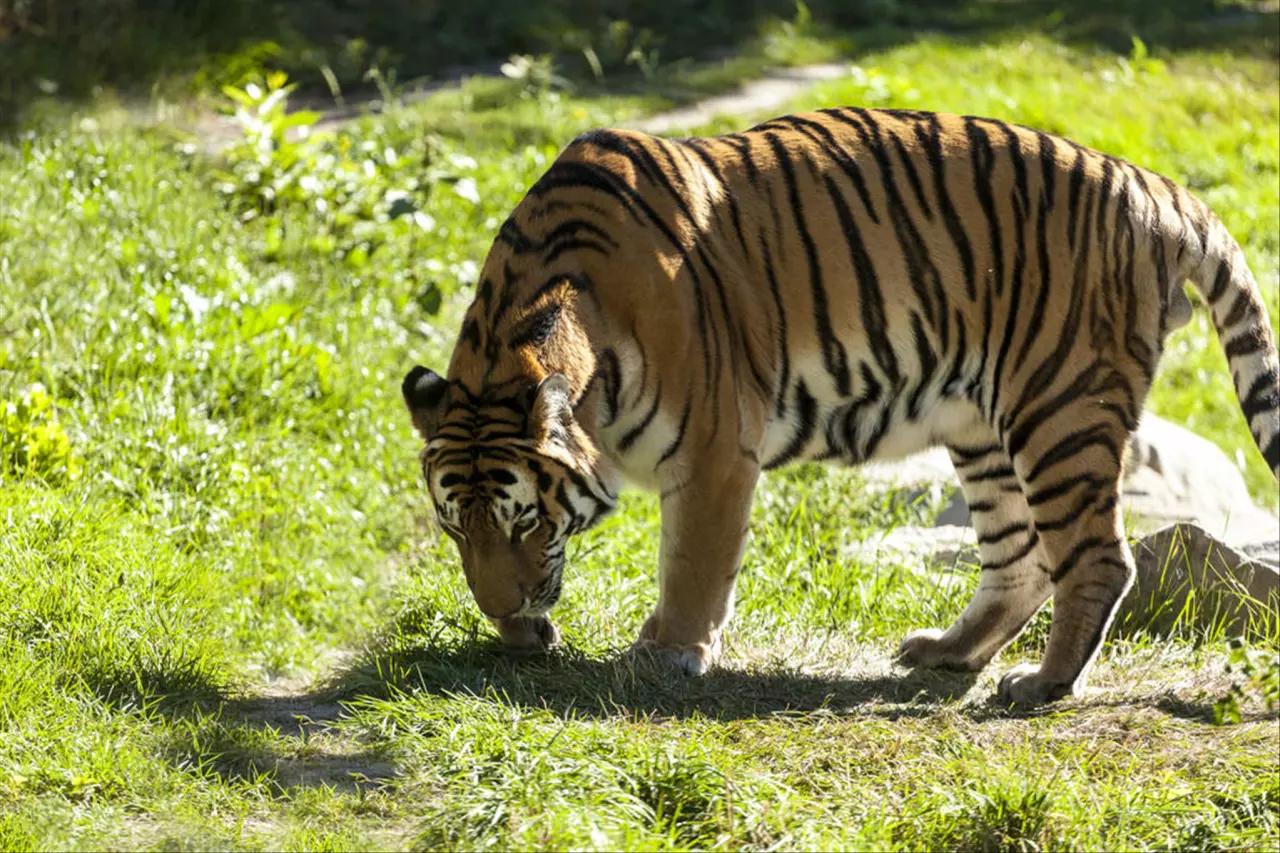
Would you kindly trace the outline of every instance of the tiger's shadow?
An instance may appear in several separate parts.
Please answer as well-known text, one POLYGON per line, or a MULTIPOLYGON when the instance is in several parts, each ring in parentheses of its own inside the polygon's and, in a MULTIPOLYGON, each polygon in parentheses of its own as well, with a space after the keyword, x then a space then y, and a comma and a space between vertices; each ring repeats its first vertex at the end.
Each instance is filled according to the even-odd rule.
MULTIPOLYGON (((717 667, 700 677, 688 677, 665 665, 619 653, 591 658, 571 648, 538 655, 510 655, 493 642, 480 641, 472 644, 420 645, 396 650, 371 648, 325 679, 322 691, 338 702, 411 695, 484 697, 523 708, 546 710, 565 719, 628 716, 683 719, 695 716, 724 720, 821 713, 868 715, 886 718, 931 716, 943 706, 964 700, 977 681, 978 674, 894 669, 882 662, 864 672, 819 675, 781 667, 742 669, 717 667)), ((964 701, 969 716, 1007 716, 1008 712, 989 703, 964 701)))

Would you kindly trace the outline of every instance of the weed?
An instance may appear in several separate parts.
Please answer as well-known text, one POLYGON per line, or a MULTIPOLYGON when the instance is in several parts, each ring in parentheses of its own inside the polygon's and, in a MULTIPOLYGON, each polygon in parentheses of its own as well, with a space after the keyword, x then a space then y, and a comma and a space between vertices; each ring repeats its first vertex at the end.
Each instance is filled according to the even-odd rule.
POLYGON ((1242 638, 1234 638, 1229 644, 1230 654, 1224 668, 1226 673, 1239 677, 1233 678, 1229 691, 1214 703, 1213 710, 1214 719, 1217 724, 1239 723, 1241 718, 1241 705, 1249 696, 1257 696, 1269 712, 1280 708, 1280 655, 1265 649, 1251 649, 1242 638))

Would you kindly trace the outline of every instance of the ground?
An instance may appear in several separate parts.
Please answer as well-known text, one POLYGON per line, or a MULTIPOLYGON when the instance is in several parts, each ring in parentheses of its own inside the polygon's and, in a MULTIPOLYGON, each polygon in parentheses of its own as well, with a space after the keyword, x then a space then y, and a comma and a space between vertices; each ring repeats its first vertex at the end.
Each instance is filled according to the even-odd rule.
MULTIPOLYGON (((1169 634, 1126 623, 1115 629, 1084 697, 1017 715, 990 702, 999 673, 1042 652, 1049 613, 980 676, 905 673, 888 656, 910 628, 948 625, 977 581, 973 571, 929 572, 907 558, 859 559, 852 544, 937 511, 873 492, 857 472, 804 466, 769 476, 759 490, 737 612, 720 666, 701 679, 677 679, 620 657, 653 602, 658 513, 653 496, 629 494, 616 515, 575 542, 559 620, 566 646, 546 656, 505 656, 469 597, 451 547, 432 526, 397 383, 412 362, 443 366, 482 257, 500 220, 568 138, 593 125, 640 123, 669 100, 565 91, 539 77, 476 81, 311 142, 290 135, 267 90, 241 87, 243 142, 214 159, 169 123, 139 128, 136 109, 42 107, 0 145, 0 478, 0 846, 9 849, 759 849, 1274 849, 1280 840, 1280 717, 1265 705, 1280 636, 1254 636, 1235 656, 1221 632, 1188 617, 1169 634), (1232 694, 1240 722, 1215 723, 1215 704, 1232 694)), ((1206 198, 1242 242, 1276 320, 1280 263, 1280 89, 1274 52, 1098 47, 1022 32, 976 40, 934 34, 849 53, 850 72, 796 94, 792 107, 853 103, 988 114, 1042 127, 1166 173, 1206 198)), ((1237 455, 1257 500, 1275 506, 1277 491, 1242 422, 1219 347, 1202 313, 1172 341, 1151 406, 1237 455)), ((754 116, 714 118, 703 130, 745 126, 754 116)))

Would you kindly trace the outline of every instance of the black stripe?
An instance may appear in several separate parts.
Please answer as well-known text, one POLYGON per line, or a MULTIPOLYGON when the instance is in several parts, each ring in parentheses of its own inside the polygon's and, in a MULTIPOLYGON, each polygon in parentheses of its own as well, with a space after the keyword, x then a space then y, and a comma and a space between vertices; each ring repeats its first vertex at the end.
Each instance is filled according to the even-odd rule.
POLYGON ((1020 562, 1034 551, 1039 542, 1039 532, 1033 529, 1026 543, 1016 552, 1003 560, 990 563, 984 562, 981 568, 985 571, 997 571, 1007 568, 1020 562))
POLYGON ((686 400, 681 420, 675 437, 660 457, 655 465, 655 470, 676 453, 683 442, 688 424, 693 409, 692 392, 691 389, 686 400))
POLYGON ((1019 195, 1019 202, 1013 206, 1014 224, 1014 263, 1010 288, 1010 301, 1005 311, 1006 317, 1005 328, 992 371, 991 411, 998 411, 1005 362, 1011 349, 1016 327, 1025 322, 1019 310, 1022 295, 1023 277, 1026 265, 1025 246, 1025 229, 1027 212, 1030 204, 1025 165, 1016 135, 1008 126, 1003 127, 1014 166, 1015 182, 1019 195))
POLYGON ((1223 347, 1225 353, 1228 358, 1237 358, 1251 355, 1265 349, 1265 340, 1258 329, 1250 329, 1241 335, 1225 343, 1223 347))
POLYGON ((938 358, 927 337, 919 314, 913 311, 911 315, 912 332, 918 361, 920 366, 920 378, 908 401, 907 414, 910 419, 915 420, 920 416, 920 400, 924 390, 933 378, 938 365, 938 358))
POLYGON ((1216 303, 1224 294, 1231 275, 1231 268, 1229 263, 1225 260, 1219 262, 1218 268, 1208 296, 1209 303, 1216 303))
POLYGON ((788 340, 786 314, 763 225, 761 228, 760 243, 764 266, 775 308, 778 321, 779 339, 777 343, 780 363, 780 375, 775 403, 775 412, 780 416, 785 410, 785 395, 790 375, 789 342, 788 340))
POLYGON ((647 429, 656 415, 661 401, 662 387, 661 379, 659 379, 652 404, 642 419, 620 439, 618 446, 619 451, 626 452, 647 429))
POLYGON ((1025 521, 1016 521, 1002 528, 980 531, 977 539, 978 545, 995 545, 1016 534, 1026 532, 1031 529, 1031 525, 1025 521))
POLYGON ((513 332, 508 347, 513 350, 530 345, 538 346, 546 342, 551 336, 557 325, 563 309, 562 303, 553 303, 523 318, 513 332))
POLYGON ((1074 145, 1076 156, 1071 167, 1068 188, 1068 210, 1069 214, 1068 227, 1068 244, 1070 248, 1075 248, 1077 223, 1080 212, 1079 205, 1080 193, 1084 178, 1084 166, 1085 152, 1081 147, 1074 145))
POLYGON ((713 373, 712 355, 708 347, 708 322, 702 280, 684 246, 668 225, 636 190, 627 186, 614 174, 596 165, 557 161, 535 184, 528 194, 537 197, 558 187, 589 187, 611 195, 623 202, 631 216, 641 224, 648 223, 657 229, 684 261, 682 268, 687 271, 694 286, 698 325, 703 354, 704 380, 709 388, 712 384, 712 377, 718 370, 718 352, 716 369, 713 373), (645 214, 643 220, 639 213, 645 214))
MULTIPOLYGON (((1083 307, 1091 242, 1084 240, 1074 263, 1075 274, 1068 311, 1060 330, 1056 329, 1054 335, 1059 341, 1054 349, 1023 385, 1023 390, 1017 403, 1011 408, 1011 412, 1020 412, 1028 408, 1032 400, 1046 391, 1068 359, 1068 355, 1075 346, 1083 307)), ((1092 190, 1086 194, 1085 207, 1087 216, 1093 201, 1092 190)), ((1016 455, 1016 451, 1010 446, 1010 453, 1016 455)))
POLYGON ((795 433, 786 448, 775 458, 766 462, 763 468, 768 469, 775 468, 795 458, 804 448, 812 437, 816 424, 816 401, 808 392, 805 382, 802 378, 796 385, 795 409, 798 420, 795 433))
POLYGON ((481 338, 479 325, 474 318, 470 318, 464 322, 460 332, 459 344, 466 343, 470 345, 473 350, 478 351, 481 347, 481 338))
POLYGON ((954 463, 960 466, 968 466, 995 453, 1003 451, 1003 447, 997 444, 976 448, 966 448, 955 445, 948 445, 948 450, 955 456, 960 458, 954 463))
POLYGON ((845 349, 832 330, 826 291, 821 272, 818 252, 812 235, 805 221, 803 203, 793 163, 781 139, 772 133, 765 134, 781 168, 783 179, 788 191, 792 213, 805 251, 809 269, 815 327, 822 349, 825 369, 833 377, 839 394, 846 397, 849 393, 851 381, 845 349))
POLYGON ((993 268, 988 275, 994 280, 996 295, 1002 294, 1004 289, 1004 257, 1000 225, 994 201, 994 155, 989 137, 973 117, 964 117, 964 124, 969 144, 975 191, 987 222, 990 240, 993 268))
POLYGON ((882 293, 872 261, 866 250, 866 245, 854 218, 838 188, 830 176, 825 176, 824 180, 849 248, 858 288, 863 326, 878 366, 891 385, 895 385, 901 380, 897 357, 886 333, 888 327, 882 293))
POLYGON ((734 229, 745 258, 750 256, 741 221, 741 212, 736 193, 730 190, 719 167, 718 161, 702 147, 709 141, 704 139, 677 140, 694 152, 716 179, 724 191, 722 195, 729 205, 730 214, 734 229))
POLYGON ((1065 529, 1077 524, 1090 508, 1096 503, 1092 515, 1107 511, 1114 507, 1117 497, 1113 486, 1109 491, 1087 491, 1079 498, 1069 510, 1055 519, 1045 520, 1038 519, 1036 523, 1037 529, 1044 531, 1053 531, 1065 529))
POLYGON ((1043 182, 1035 229, 1039 289, 1033 304, 1032 315, 1027 324, 1022 344, 1014 361, 1014 372, 1022 368, 1035 342, 1041 339, 1045 312, 1052 288, 1052 265, 1049 257, 1048 246, 1049 215, 1053 205, 1053 189, 1057 165, 1051 138, 1041 132, 1038 136, 1041 145, 1040 154, 1043 182))
POLYGON ((746 169, 748 183, 753 187, 758 185, 761 174, 754 157, 750 138, 739 134, 719 137, 719 140, 731 146, 736 150, 746 169))
POLYGON ((619 396, 621 383, 620 366, 616 353, 610 347, 601 351, 597 359, 597 366, 593 379, 598 376, 605 382, 605 401, 608 408, 608 416, 602 425, 607 426, 615 421, 619 413, 619 396))
POLYGON ((789 116, 789 120, 797 130, 822 146, 824 151, 832 157, 852 183, 864 208, 874 224, 879 224, 880 220, 870 195, 864 175, 856 160, 825 124, 800 116, 789 116))
POLYGON ((1046 403, 1034 409, 1027 403, 1021 403, 1016 407, 1008 437, 1007 444, 1010 455, 1016 457, 1024 448, 1036 430, 1046 422, 1058 415, 1070 403, 1093 391, 1092 385, 1098 369, 1097 363, 1091 363, 1075 377, 1066 388, 1046 403))
POLYGON ((1012 466, 1006 463, 976 474, 968 474, 964 476, 964 482, 969 483, 977 483, 1005 479, 1016 478, 1016 473, 1012 466))
POLYGON ((930 325, 938 323, 939 335, 943 348, 947 348, 949 336, 945 311, 946 297, 939 273, 897 187, 890 158, 884 144, 878 120, 866 110, 848 108, 829 114, 855 130, 863 144, 875 159, 880 170, 882 188, 886 195, 890 216, 902 255, 908 267, 908 279, 930 325))
POLYGON ((1072 461, 1090 447, 1099 447, 1107 451, 1112 460, 1119 466, 1122 454, 1113 442, 1108 434, 1110 427, 1106 424, 1095 424, 1094 426, 1074 432, 1058 442, 1048 451, 1039 457, 1034 465, 1024 478, 1030 484, 1046 471, 1056 465, 1066 461, 1072 461))
POLYGON ((595 241, 579 238, 570 238, 562 241, 550 248, 542 260, 543 264, 551 264, 560 258, 563 254, 573 251, 591 251, 607 257, 611 254, 610 250, 602 244, 595 241))
POLYGON ((892 131, 887 131, 892 141, 917 202, 924 214, 926 220, 932 221, 933 217, 932 210, 925 195, 922 183, 913 159, 906 149, 900 137, 892 131))
POLYGON ((1247 394, 1240 401, 1242 411, 1247 421, 1251 421, 1256 416, 1265 412, 1280 409, 1280 377, 1275 370, 1268 370, 1255 379, 1247 394))
POLYGON ((536 459, 530 458, 527 462, 528 467, 535 475, 539 492, 545 493, 549 491, 553 482, 553 478, 536 459))
POLYGON ((1014 182, 1017 201, 1025 215, 1030 213, 1030 200, 1026 161, 1021 148, 1021 139, 1011 125, 1000 122, 999 126, 1004 133, 1007 149, 1014 174, 1014 182))
POLYGON ((925 133, 922 127, 917 127, 917 136, 926 153, 933 175, 939 209, 949 235, 959 255, 964 272, 967 296, 971 300, 976 299, 975 266, 972 249, 966 232, 952 201, 946 185, 945 174, 946 161, 940 139, 940 123, 936 115, 929 118, 929 132, 925 133))
POLYGON ((1028 490, 1027 501, 1029 506, 1035 507, 1065 495, 1078 486, 1084 484, 1094 488, 1100 488, 1110 485, 1108 479, 1089 473, 1084 473, 1063 480, 1053 486, 1036 491, 1028 490))
POLYGON ((883 388, 866 362, 858 361, 858 370, 864 386, 858 398, 845 409, 841 419, 846 447, 851 462, 860 461, 861 457, 858 450, 857 434, 859 425, 859 416, 862 411, 879 402, 883 388))
POLYGON ((1116 540, 1097 537, 1089 537, 1078 542, 1064 559, 1050 575, 1051 581, 1056 584, 1065 578, 1076 566, 1083 555, 1092 549, 1100 547, 1114 547, 1119 544, 1116 540))
POLYGON ((1224 331, 1246 319, 1253 311, 1253 304, 1248 292, 1242 289, 1237 292, 1236 298, 1220 326, 1224 331))

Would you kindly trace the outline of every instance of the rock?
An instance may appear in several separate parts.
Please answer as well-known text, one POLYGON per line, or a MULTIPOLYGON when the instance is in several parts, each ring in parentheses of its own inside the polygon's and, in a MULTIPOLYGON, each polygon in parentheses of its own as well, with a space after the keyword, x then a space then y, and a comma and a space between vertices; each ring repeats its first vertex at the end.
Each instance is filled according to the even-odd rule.
MULTIPOLYGON (((1117 614, 1116 625, 1121 632, 1138 629, 1168 634, 1182 618, 1182 627, 1208 631, 1220 626, 1228 636, 1273 637, 1280 614, 1280 533, 1266 541, 1233 548, 1196 525, 1183 522, 1144 537, 1131 545, 1136 565, 1135 582, 1117 614)), ((844 557, 874 562, 884 561, 910 569, 938 573, 943 584, 962 582, 959 573, 977 569, 981 565, 972 528, 951 525, 931 528, 903 526, 845 549, 844 557)))
MULTIPOLYGON (((1280 517, 1253 504, 1239 469, 1216 445, 1185 429, 1148 413, 1130 440, 1130 454, 1123 483, 1122 504, 1130 530, 1148 534, 1176 522, 1193 522, 1229 543, 1268 541, 1280 532, 1280 517)), ((946 449, 936 448, 897 462, 867 464, 861 469, 870 487, 900 491, 904 501, 914 501, 925 495, 943 507, 935 523, 946 526, 970 524, 968 511, 946 449)))
POLYGON ((845 549, 844 556, 869 561, 889 560, 906 565, 945 569, 967 569, 981 566, 976 545, 976 534, 971 527, 950 525, 930 527, 898 526, 883 535, 873 534, 866 539, 845 549))
POLYGON ((1241 546, 1240 550, 1253 561, 1268 565, 1280 572, 1280 537, 1266 541, 1241 546))
POLYGON ((1220 623, 1228 635, 1269 636, 1280 617, 1280 543, 1280 533, 1272 530, 1273 539, 1236 549, 1213 537, 1204 528, 1185 522, 1168 527, 1138 541, 1133 548, 1137 571, 1134 585, 1117 616, 1118 627, 1139 627, 1162 633, 1171 630, 1180 618, 1190 618, 1192 627, 1208 630, 1220 623))
POLYGON ((1280 535, 1280 517, 1254 505, 1239 469, 1215 444, 1185 429, 1148 413, 1138 430, 1130 438, 1130 453, 1123 490, 1123 504, 1135 529, 1146 532, 1180 522, 1191 522, 1227 542, 1239 543, 1270 540, 1280 535))

